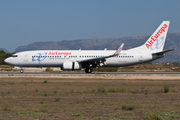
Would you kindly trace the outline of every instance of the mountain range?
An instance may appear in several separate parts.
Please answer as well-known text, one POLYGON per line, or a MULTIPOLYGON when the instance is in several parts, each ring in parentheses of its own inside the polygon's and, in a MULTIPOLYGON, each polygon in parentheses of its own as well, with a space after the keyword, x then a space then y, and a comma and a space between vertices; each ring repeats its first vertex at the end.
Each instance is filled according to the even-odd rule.
POLYGON ((7 53, 9 53, 9 51, 4 48, 0 48, 0 52, 2 50, 7 53))
MULTIPOLYGON (((137 36, 118 38, 98 38, 88 39, 70 40, 65 40, 57 42, 50 41, 48 42, 38 42, 32 43, 24 46, 20 46, 14 51, 17 52, 25 51, 30 50, 76 50, 80 49, 85 50, 102 50, 106 48, 109 50, 115 50, 123 43, 125 44, 123 48, 124 50, 136 47, 141 45, 145 43, 150 36, 151 35, 148 35, 144 36, 137 36)), ((177 61, 176 62, 180 61, 180 33, 168 33, 166 40, 165 47, 164 45, 164 50, 175 49, 175 50, 169 53, 167 53, 165 57, 161 59, 157 60, 160 62, 166 62, 170 61, 173 62, 177 61)))

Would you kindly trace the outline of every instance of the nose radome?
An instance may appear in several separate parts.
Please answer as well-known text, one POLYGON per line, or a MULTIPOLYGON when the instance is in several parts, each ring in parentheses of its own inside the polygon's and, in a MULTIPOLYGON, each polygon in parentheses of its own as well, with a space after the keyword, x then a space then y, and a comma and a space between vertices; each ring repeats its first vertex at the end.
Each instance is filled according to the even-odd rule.
POLYGON ((9 58, 6 58, 4 61, 5 63, 9 63, 10 62, 9 58))
POLYGON ((7 59, 5 59, 4 62, 7 63, 7 59))

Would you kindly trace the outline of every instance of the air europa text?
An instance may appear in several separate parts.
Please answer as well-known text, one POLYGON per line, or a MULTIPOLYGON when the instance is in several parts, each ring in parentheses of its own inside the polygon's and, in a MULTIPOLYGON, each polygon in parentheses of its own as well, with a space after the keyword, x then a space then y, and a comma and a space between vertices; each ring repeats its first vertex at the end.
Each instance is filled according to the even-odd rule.
POLYGON ((67 55, 65 56, 70 55, 71 55, 71 52, 49 52, 48 56, 49 55, 67 55))
POLYGON ((158 38, 164 31, 165 33, 165 28, 167 28, 167 25, 165 23, 158 31, 154 36, 152 35, 150 40, 145 43, 146 46, 149 50, 149 47, 153 46, 152 45, 158 38))

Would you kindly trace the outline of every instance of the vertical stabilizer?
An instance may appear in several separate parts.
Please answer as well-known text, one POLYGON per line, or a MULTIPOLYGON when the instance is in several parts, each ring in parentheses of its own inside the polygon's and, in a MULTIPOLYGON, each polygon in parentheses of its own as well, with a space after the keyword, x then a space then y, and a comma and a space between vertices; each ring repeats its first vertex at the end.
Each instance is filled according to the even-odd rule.
POLYGON ((149 50, 151 53, 155 53, 163 51, 163 48, 165 43, 166 37, 168 30, 170 22, 171 21, 163 21, 161 24, 156 30, 145 43, 143 46, 145 46, 145 48, 149 50))

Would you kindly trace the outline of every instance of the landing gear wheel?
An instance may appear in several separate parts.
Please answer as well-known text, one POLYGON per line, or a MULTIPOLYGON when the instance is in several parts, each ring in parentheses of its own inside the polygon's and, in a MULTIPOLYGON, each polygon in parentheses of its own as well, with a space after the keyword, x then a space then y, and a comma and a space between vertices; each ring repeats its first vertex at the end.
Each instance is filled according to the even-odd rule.
POLYGON ((21 68, 20 73, 23 73, 23 69, 22 70, 21 68))
POLYGON ((88 68, 86 68, 85 71, 87 73, 91 73, 92 71, 92 69, 88 68))

